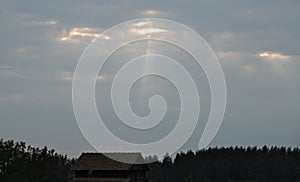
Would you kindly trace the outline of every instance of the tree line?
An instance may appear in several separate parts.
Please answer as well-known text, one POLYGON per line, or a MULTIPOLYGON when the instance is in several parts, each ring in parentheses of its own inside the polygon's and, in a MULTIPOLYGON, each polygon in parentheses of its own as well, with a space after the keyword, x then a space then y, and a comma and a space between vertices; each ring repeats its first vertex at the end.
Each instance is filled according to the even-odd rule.
MULTIPOLYGON (((148 164, 150 169, 147 177, 153 182, 188 182, 211 181, 300 181, 300 148, 274 147, 269 147, 265 146, 261 148, 255 147, 242 148, 244 147, 219 147, 200 150, 195 152, 191 151, 179 153, 173 158, 166 154, 163 160, 148 164)), ((39 148, 28 146, 23 142, 15 142, 11 140, 6 140, 0 139, 0 182, 67 182, 72 180, 71 166, 75 163, 76 159, 70 159, 65 155, 57 154, 53 149, 43 148, 39 148)), ((152 160, 154 156, 149 156, 146 158, 152 160)))
POLYGON ((40 149, 35 147, 30 146, 26 146, 25 142, 15 142, 11 140, 6 140, 0 139, 0 181, 3 182, 60 182, 71 181, 70 170, 71 165, 74 163, 74 159, 68 159, 67 156, 58 154, 52 149, 51 151, 46 147, 40 149))
POLYGON ((261 148, 255 147, 242 148, 244 147, 227 147, 203 149, 195 152, 191 151, 178 153, 173 160, 169 155, 166 155, 162 161, 153 163, 149 165, 151 170, 149 177, 153 182, 188 182, 211 181, 300 181, 300 148, 272 147, 268 148, 266 145, 261 148))

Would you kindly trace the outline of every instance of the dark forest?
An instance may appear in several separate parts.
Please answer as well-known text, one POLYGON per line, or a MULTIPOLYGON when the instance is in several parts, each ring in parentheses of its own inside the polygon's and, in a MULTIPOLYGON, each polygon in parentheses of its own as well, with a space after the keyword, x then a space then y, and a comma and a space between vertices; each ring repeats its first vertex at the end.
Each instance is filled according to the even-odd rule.
MULTIPOLYGON (((300 181, 300 148, 274 147, 269 147, 265 146, 260 148, 256 147, 250 147, 246 148, 240 147, 222 147, 205 149, 194 152, 192 151, 178 153, 173 159, 168 155, 161 161, 149 164, 150 171, 147 178, 154 182, 187 182, 210 181, 300 181)), ((77 159, 70 159, 65 155, 57 154, 54 149, 43 148, 39 148, 28 146, 23 142, 16 142, 9 140, 0 139, 0 182, 13 182, 17 181, 28 182, 56 182, 71 181, 72 177, 71 167, 77 159)))

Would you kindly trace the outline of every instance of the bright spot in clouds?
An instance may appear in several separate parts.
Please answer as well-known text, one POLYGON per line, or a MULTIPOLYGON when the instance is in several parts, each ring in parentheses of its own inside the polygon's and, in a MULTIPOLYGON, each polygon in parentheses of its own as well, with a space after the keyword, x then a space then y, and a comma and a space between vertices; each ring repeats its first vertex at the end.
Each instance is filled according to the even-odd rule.
POLYGON ((157 15, 160 13, 158 11, 152 10, 145 10, 147 11, 143 11, 142 14, 145 15, 157 15))
POLYGON ((34 21, 30 21, 29 24, 31 25, 46 26, 57 25, 57 21, 51 20, 47 21, 43 21, 33 20, 34 21))
POLYGON ((291 57, 286 55, 285 55, 275 52, 262 52, 258 54, 260 58, 261 57, 269 59, 276 59, 287 60, 291 57))
POLYGON ((38 21, 34 21, 36 22, 32 22, 36 24, 47 25, 55 25, 58 23, 55 21, 43 21, 45 22, 38 21))
POLYGON ((276 52, 262 52, 258 54, 258 56, 267 60, 272 60, 267 62, 271 65, 272 70, 277 73, 283 77, 286 77, 287 72, 286 67, 287 64, 289 64, 289 61, 287 60, 290 60, 291 56, 287 55, 284 55, 280 53, 276 52))
POLYGON ((71 29, 67 34, 65 30, 63 33, 63 35, 60 39, 60 41, 72 41, 79 42, 78 38, 86 37, 93 38, 100 38, 109 39, 111 38, 105 35, 100 33, 98 33, 100 29, 95 29, 85 27, 81 28, 75 28, 71 29))
POLYGON ((146 25, 150 22, 143 21, 133 24, 138 27, 141 27, 146 25))
POLYGON ((73 73, 71 72, 63 72, 61 76, 62 80, 68 81, 73 80, 73 73))
POLYGON ((142 35, 144 35, 156 33, 161 33, 166 32, 168 31, 164 29, 154 28, 147 28, 145 29, 131 29, 131 32, 142 35))
POLYGON ((56 25, 58 23, 55 21, 46 21, 45 24, 50 25, 56 25))
POLYGON ((97 78, 97 80, 105 80, 106 78, 104 76, 98 75, 97 78))

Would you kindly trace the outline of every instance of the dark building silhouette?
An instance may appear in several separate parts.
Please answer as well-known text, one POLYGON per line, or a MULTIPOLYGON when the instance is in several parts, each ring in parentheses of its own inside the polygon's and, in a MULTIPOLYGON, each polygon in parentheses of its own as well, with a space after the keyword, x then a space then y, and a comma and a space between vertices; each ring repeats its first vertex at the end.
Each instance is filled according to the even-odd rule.
POLYGON ((72 169, 74 173, 74 177, 73 181, 76 182, 137 182, 144 182, 148 181, 146 178, 146 172, 149 171, 148 165, 140 163, 144 160, 140 153, 83 153, 78 159, 72 169), (112 159, 118 159, 122 161, 128 161, 128 163, 123 163, 112 159))

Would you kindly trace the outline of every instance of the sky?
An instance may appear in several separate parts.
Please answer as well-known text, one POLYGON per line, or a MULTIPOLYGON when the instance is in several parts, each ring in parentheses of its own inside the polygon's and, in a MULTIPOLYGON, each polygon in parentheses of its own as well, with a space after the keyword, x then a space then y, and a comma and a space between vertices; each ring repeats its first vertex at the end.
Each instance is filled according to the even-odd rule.
MULTIPOLYGON (((161 18, 168 19, 182 23, 193 29, 205 39, 217 56, 223 69, 227 86, 227 107, 222 126, 210 146, 248 146, 261 145, 300 146, 300 50, 300 2, 295 0, 282 1, 276 0, 267 0, 239 1, 193 0, 181 1, 177 0, 155 1, 126 0, 122 1, 108 0, 72 1, 4 0, 0 2, 0 85, 0 138, 24 141, 33 146, 55 148, 58 152, 72 156, 77 156, 83 151, 90 151, 94 150, 83 136, 77 124, 72 107, 72 81, 75 69, 81 54, 94 38, 103 38, 103 31, 120 23, 139 18, 161 18)), ((150 95, 159 91, 174 105, 180 103, 169 92, 175 88, 160 78, 144 79, 148 86, 157 86, 158 90, 150 91, 145 94, 146 87, 141 83, 136 85, 136 89, 131 94, 131 98, 138 104, 132 109, 142 115, 146 115, 148 111, 146 105, 140 107, 150 95)), ((146 44, 138 43, 121 50, 112 57, 112 62, 116 64, 133 50, 137 52, 142 51, 146 44)), ((204 87, 200 94, 204 103, 201 121, 206 119, 209 108, 209 90, 206 82, 199 87, 204 87)), ((158 48, 166 53, 171 49, 175 50, 176 48, 153 42, 153 49, 158 48)), ((188 143, 193 143, 199 139, 203 126, 199 126, 199 130, 193 135, 188 143)), ((105 105, 104 94, 100 90, 96 96, 98 105, 105 105)), ((199 74, 199 80, 205 81, 205 75, 192 70, 192 74, 199 74)), ((175 111, 166 119, 170 122, 177 116, 175 111)), ((105 85, 97 84, 96 89, 108 89, 105 85)), ((190 58, 182 53, 177 56, 185 60, 190 58)), ((108 64, 107 75, 114 70, 108 64)), ((113 117, 104 109, 108 119, 113 117)))

